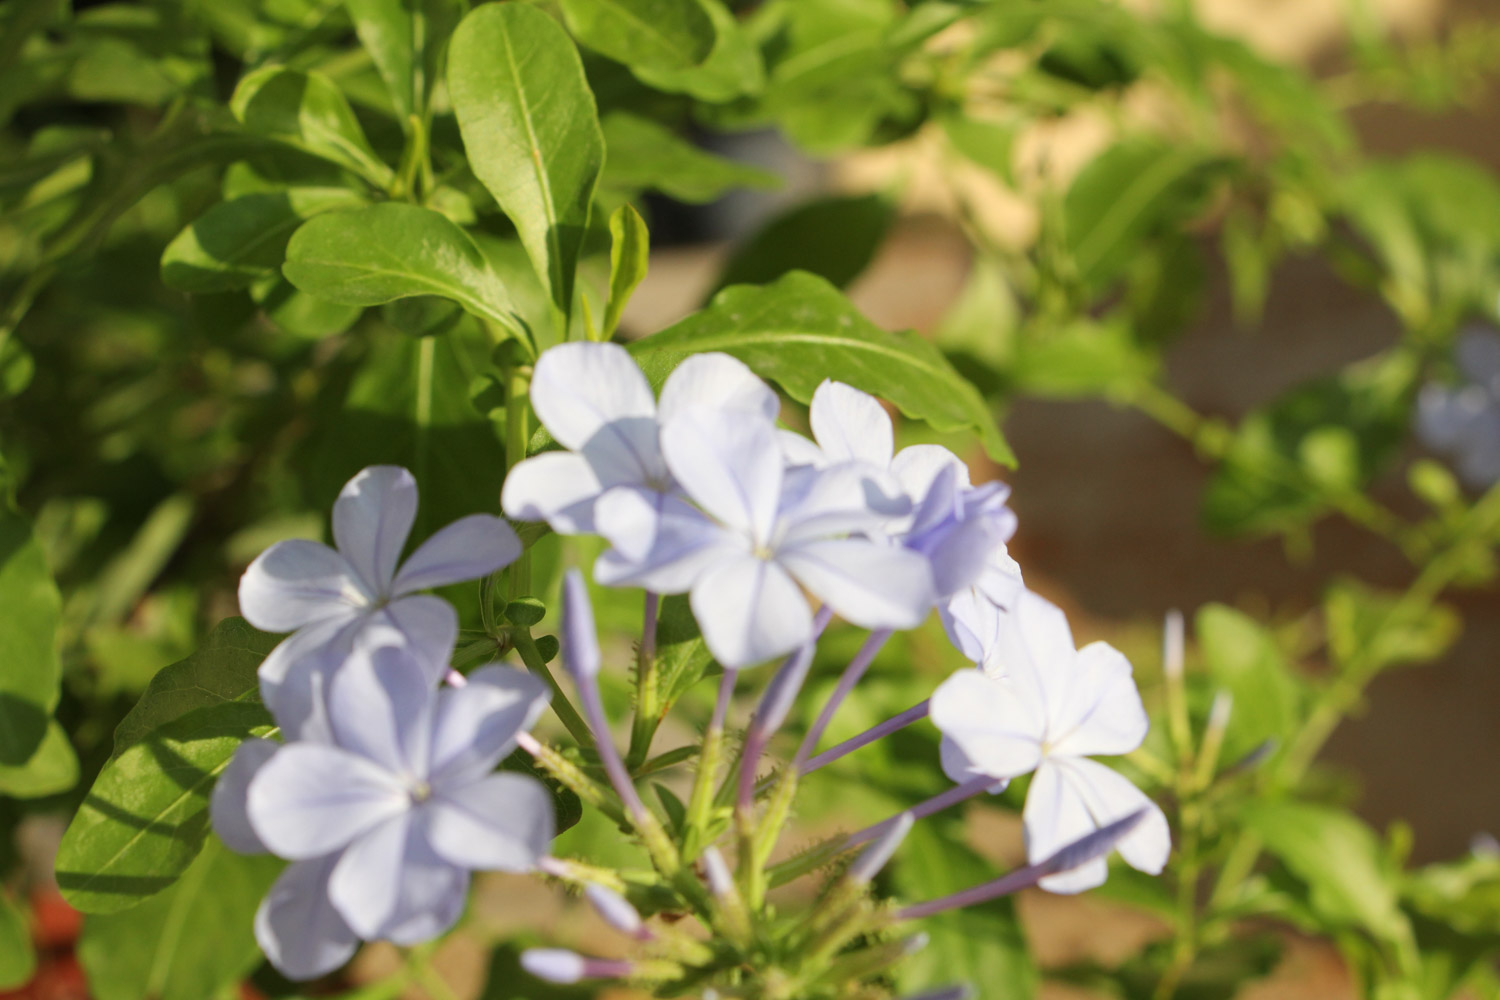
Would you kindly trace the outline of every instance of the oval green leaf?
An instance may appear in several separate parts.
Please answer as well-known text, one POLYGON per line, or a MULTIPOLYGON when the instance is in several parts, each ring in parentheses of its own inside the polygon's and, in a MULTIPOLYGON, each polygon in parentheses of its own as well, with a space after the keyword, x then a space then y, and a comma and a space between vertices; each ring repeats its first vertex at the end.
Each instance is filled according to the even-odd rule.
POLYGON ((26 764, 39 749, 48 728, 50 715, 58 700, 61 669, 55 643, 62 602, 45 557, 27 519, 0 504, 0 604, 5 610, 0 616, 0 721, 0 765, 19 767, 26 764))
POLYGON ((908 417, 923 421, 939 431, 970 430, 978 435, 988 455, 999 463, 1014 466, 1014 457, 982 395, 954 369, 937 348, 913 332, 891 333, 880 329, 861 315, 837 289, 821 278, 804 272, 792 272, 768 286, 735 286, 722 291, 706 309, 657 334, 632 344, 630 350, 654 385, 660 385, 680 361, 694 353, 720 350, 738 358, 759 374, 778 383, 792 397, 807 404, 823 378, 837 379, 892 402, 908 417))
POLYGON ((689 69, 703 63, 713 49, 716 38, 714 23, 696 0, 561 0, 560 5, 568 26, 581 44, 629 67, 668 72, 689 69))
POLYGON ((375 153, 343 93, 330 78, 315 72, 304 72, 281 66, 267 66, 249 73, 240 83, 230 101, 231 110, 248 131, 286 144, 349 169, 380 189, 388 187, 394 173, 375 153))
POLYGON ((491 319, 513 332, 519 325, 507 292, 477 245, 460 227, 436 211, 409 204, 387 203, 355 211, 321 216, 307 221, 292 237, 287 248, 284 275, 298 290, 345 305, 372 306, 411 296, 437 295, 453 299, 471 313, 491 319))
POLYGON ((604 158, 604 144, 594 101, 576 48, 562 27, 538 9, 516 4, 491 4, 476 9, 463 20, 450 43, 448 74, 449 92, 472 169, 516 227, 537 272, 549 288, 554 304, 565 316, 571 309, 576 267, 586 229, 591 201, 604 158))

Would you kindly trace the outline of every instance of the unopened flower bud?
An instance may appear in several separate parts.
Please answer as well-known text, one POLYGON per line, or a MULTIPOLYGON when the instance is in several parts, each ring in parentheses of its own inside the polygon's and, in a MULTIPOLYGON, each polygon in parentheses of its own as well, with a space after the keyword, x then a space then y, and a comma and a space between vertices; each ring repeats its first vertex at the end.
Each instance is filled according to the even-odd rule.
POLYGON ((587 957, 566 949, 532 948, 523 952, 520 957, 520 965, 532 975, 545 981, 558 984, 574 984, 584 979, 601 978, 619 978, 630 974, 634 966, 628 961, 587 957))
POLYGON ((626 898, 613 890, 599 884, 591 883, 585 886, 585 895, 600 917, 612 927, 620 932, 639 939, 651 938, 651 933, 645 926, 640 914, 626 898))
POLYGON ((860 856, 849 869, 848 876, 855 883, 864 884, 870 882, 886 864, 914 826, 915 818, 912 812, 908 811, 900 814, 889 821, 890 825, 860 856))
POLYGON ((564 644, 564 663, 573 676, 591 678, 597 675, 601 661, 593 613, 583 576, 576 568, 567 572, 564 579, 562 601, 564 644))

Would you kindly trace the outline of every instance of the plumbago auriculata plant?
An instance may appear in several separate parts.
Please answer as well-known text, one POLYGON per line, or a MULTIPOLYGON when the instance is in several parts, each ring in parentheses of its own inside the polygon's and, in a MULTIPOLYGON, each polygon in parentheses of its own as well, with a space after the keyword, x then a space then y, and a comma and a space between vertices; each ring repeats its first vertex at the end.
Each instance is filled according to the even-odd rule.
POLYGON ((1288 928, 1336 944, 1362 993, 1380 1000, 1442 1000, 1470 986, 1492 990, 1500 937, 1500 854, 1486 841, 1455 861, 1408 867, 1409 830, 1371 830, 1318 759, 1331 734, 1387 669, 1440 658, 1459 630, 1445 593, 1494 581, 1500 532, 1499 184, 1458 157, 1367 155, 1344 108, 1373 103, 1461 104, 1494 69, 1500 33, 1485 23, 1397 49, 1359 4, 1347 72, 1323 81, 1209 29, 1189 2, 1126 6, 1111 0, 239 0, 78 3, 8 0, 0 20, 0 398, 21 397, 0 421, 0 990, 27 982, 36 964, 9 844, 24 816, 71 812, 55 865, 61 895, 85 915, 77 957, 100 1000, 220 1000, 249 977, 265 996, 388 1000, 414 988, 450 1000, 434 949, 463 934, 492 953, 484 1000, 589 996, 619 984, 658 996, 776 998, 1029 997, 1039 974, 1009 894, 1090 890, 1155 915, 1163 934, 1108 969, 1083 960, 1047 973, 1131 999, 1226 995, 1275 969, 1288 928), (1280 535, 1298 558, 1324 516, 1343 517, 1411 564, 1403 591, 1332 578, 1319 607, 1256 617, 1217 604, 1167 619, 1160 667, 1121 633, 1116 648, 1076 643, 1061 610, 1023 586, 1003 470, 1014 461, 994 415, 1024 397, 1100 400, 1147 416, 1212 466, 1205 522, 1223 533, 1280 535), (1323 259, 1401 328, 1381 349, 1228 419, 1177 398, 1164 360, 1223 262, 1238 319, 1256 324, 1280 260, 1323 259), (742 130, 769 130, 814 158, 880 147, 904 165, 879 194, 821 194, 784 210, 735 249, 702 307, 664 330, 621 321, 650 258, 647 192, 695 205, 778 178, 704 147, 742 130), (843 296, 931 173, 974 262, 933 340, 878 329, 843 296), (577 940, 490 932, 473 874, 496 870, 585 898, 618 935, 584 956, 577 940), (964 841, 962 817, 1019 810, 1026 856, 1008 871, 964 841), (1408 497, 1372 489, 1415 432, 1460 473, 1427 456, 1405 464, 1408 497), (1105 143, 1072 173, 1049 143, 1081 121, 1105 143), (366 940, 400 947, 390 975, 338 973, 366 940), (1031 237, 988 212, 998 193, 1028 209, 1031 237))

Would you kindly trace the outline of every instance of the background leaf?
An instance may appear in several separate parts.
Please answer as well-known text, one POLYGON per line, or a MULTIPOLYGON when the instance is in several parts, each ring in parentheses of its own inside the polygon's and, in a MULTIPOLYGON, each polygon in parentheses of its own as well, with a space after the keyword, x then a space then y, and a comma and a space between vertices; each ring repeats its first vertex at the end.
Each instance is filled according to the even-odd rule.
POLYGON ((361 43, 370 56, 390 92, 395 110, 405 126, 406 117, 414 113, 420 115, 425 111, 431 89, 438 81, 441 54, 450 34, 463 12, 462 0, 344 0, 361 43))
POLYGON ((722 0, 695 0, 714 25, 715 39, 711 52, 699 65, 684 69, 668 70, 641 65, 633 66, 632 71, 641 81, 659 90, 687 94, 706 102, 726 102, 738 97, 757 93, 765 86, 765 67, 760 50, 722 0))
POLYGON ((26 912, 7 896, 0 892, 0 989, 11 989, 23 986, 32 979, 36 967, 36 954, 32 941, 30 923, 26 912))
POLYGON ((471 167, 515 225, 537 271, 551 290, 553 302, 565 316, 571 309, 576 266, 588 220, 590 205, 604 157, 604 143, 595 106, 577 51, 565 31, 545 13, 531 7, 509 4, 481 6, 463 19, 450 44, 448 75, 449 91, 471 167))
POLYGON ((418 295, 439 295, 458 301, 468 312, 494 320, 510 331, 519 324, 507 292, 478 246, 462 229, 438 212, 410 204, 388 203, 311 219, 293 235, 286 249, 285 276, 300 290, 342 304, 369 306, 418 295))
POLYGON ((278 192, 252 193, 217 204, 182 231, 167 247, 162 256, 162 281, 171 287, 190 293, 210 293, 246 287, 257 279, 278 274, 285 255, 287 243, 295 229, 314 214, 336 208, 353 208, 365 203, 365 199, 354 191, 340 188, 293 188, 278 192))
POLYGON ((56 646, 62 601, 44 555, 27 520, 0 502, 0 607, 5 608, 0 617, 0 669, 0 765, 22 766, 35 754, 47 730, 49 717, 58 700, 61 669, 56 646))
POLYGON ((1224 755, 1227 760, 1237 759, 1269 739, 1283 741, 1300 728, 1302 688, 1288 660, 1266 627, 1238 611, 1217 603, 1201 608, 1195 618, 1194 629, 1205 668, 1216 686, 1231 692, 1234 700, 1225 734, 1224 755))
POLYGON ((258 703, 228 702, 196 709, 156 729, 105 766, 64 834, 56 861, 58 886, 69 903, 85 913, 110 913, 129 908, 171 886, 199 854, 208 832, 208 802, 214 783, 243 739, 274 731, 267 711, 258 703))
POLYGON ((49 720, 45 735, 36 750, 26 762, 18 766, 0 765, 0 794, 18 799, 39 798, 68 791, 78 783, 80 771, 78 758, 63 727, 54 720, 49 720))
POLYGON ((915 334, 884 332, 858 313, 838 290, 817 276, 795 271, 767 286, 737 286, 722 291, 705 310, 629 347, 654 385, 660 385, 677 363, 692 353, 721 350, 738 358, 762 376, 778 383, 790 396, 806 404, 825 377, 840 380, 893 403, 904 414, 942 431, 964 429, 977 433, 991 459, 1011 465, 1015 460, 981 394, 958 374, 935 347, 915 334))
POLYGON ((623 205, 612 215, 609 223, 611 239, 609 297, 600 334, 602 339, 610 339, 618 326, 621 314, 635 288, 645 278, 649 263, 649 233, 644 221, 631 205, 623 205))
POLYGON ((666 72, 688 69, 702 63, 712 51, 715 41, 715 25, 696 0, 560 0, 560 6, 569 28, 581 44, 625 65, 666 72))
POLYGON ((602 125, 608 156, 600 184, 610 189, 630 193, 650 189, 688 203, 705 203, 715 200, 734 188, 770 189, 780 185, 780 178, 773 173, 703 151, 672 130, 653 120, 622 111, 605 115, 602 125))
POLYGON ((376 155, 344 95, 330 78, 315 72, 304 72, 280 66, 266 66, 247 75, 240 83, 230 101, 230 108, 248 131, 278 141, 351 170, 379 189, 385 189, 393 179, 393 171, 376 155))
POLYGON ((246 856, 235 854, 213 837, 175 886, 127 912, 86 917, 77 947, 79 961, 88 976, 92 996, 98 1000, 206 1000, 245 977, 261 961, 252 926, 257 907, 285 863, 270 855, 246 856))
POLYGON ((795 269, 819 275, 837 287, 845 287, 857 277, 874 258, 894 219, 895 205, 879 195, 825 198, 805 203, 779 215, 735 249, 720 276, 716 289, 735 284, 766 284, 795 269))
POLYGON ((196 651, 186 658, 163 668, 154 676, 144 693, 115 729, 112 761, 154 730, 194 710, 231 702, 259 702, 258 667, 283 637, 259 631, 238 616, 219 621, 196 651))

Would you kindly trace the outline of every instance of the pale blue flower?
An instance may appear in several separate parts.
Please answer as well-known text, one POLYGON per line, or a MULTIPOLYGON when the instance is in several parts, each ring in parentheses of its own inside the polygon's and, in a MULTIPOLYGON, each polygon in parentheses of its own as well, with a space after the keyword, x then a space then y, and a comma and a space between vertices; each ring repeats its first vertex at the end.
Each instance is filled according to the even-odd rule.
POLYGON ((259 672, 262 696, 291 739, 325 727, 316 693, 326 672, 336 667, 357 645, 406 644, 423 676, 434 683, 444 674, 457 632, 457 616, 449 603, 418 591, 486 576, 516 560, 523 547, 505 520, 489 515, 466 516, 434 533, 401 564, 400 557, 414 521, 418 502, 416 482, 408 470, 388 465, 362 469, 343 489, 333 507, 332 526, 336 549, 307 539, 277 542, 253 561, 239 582, 240 613, 255 627, 272 632, 294 632, 268 655, 259 672))
POLYGON ((508 474, 501 503, 508 516, 523 520, 545 520, 559 534, 593 533, 595 501, 611 490, 629 490, 651 506, 678 492, 661 450, 658 429, 681 413, 701 408, 753 414, 773 421, 780 405, 775 393, 740 361, 721 353, 698 354, 685 359, 665 381, 659 404, 642 372, 625 348, 609 343, 567 343, 548 349, 538 360, 530 387, 530 401, 543 425, 566 450, 545 452, 521 462, 508 474))
POLYGON ((920 623, 932 607, 933 591, 929 562, 916 552, 863 537, 911 509, 904 497, 887 495, 859 463, 787 469, 773 422, 741 413, 700 409, 668 421, 661 433, 663 459, 690 502, 672 499, 658 508, 639 497, 614 490, 599 500, 596 528, 614 546, 596 563, 595 576, 602 584, 642 586, 658 593, 691 592, 690 603, 709 650, 727 669, 747 666, 793 650, 811 637, 814 617, 802 592, 803 587, 845 619, 866 628, 910 628, 920 623))
POLYGON ((494 770, 548 702, 547 687, 527 673, 497 664, 474 672, 463 687, 436 689, 403 645, 356 650, 327 684, 328 736, 279 745, 262 739, 245 742, 220 778, 212 799, 212 820, 222 840, 241 852, 267 851, 292 861, 264 900, 255 920, 256 937, 271 963, 291 978, 308 980, 347 962, 360 939, 384 939, 407 945, 439 936, 457 920, 465 903, 471 870, 529 871, 546 852, 555 830, 551 796, 535 778, 494 770))
MULTIPOLYGON (((931 717, 944 736, 943 767, 953 780, 962 782, 981 777, 1008 779, 1034 771, 1022 817, 1029 862, 1037 863, 1100 828, 1144 809, 1146 814, 1117 845, 1122 856, 1132 867, 1154 874, 1160 872, 1170 852, 1170 835, 1164 815, 1127 777, 1089 758, 1129 753, 1141 744, 1150 726, 1125 656, 1101 641, 1076 650, 1065 616, 1056 606, 1031 592, 1022 593, 1003 638, 1006 677, 994 678, 979 670, 960 670, 941 685, 931 698, 931 717)), ((1104 882, 1107 862, 1101 856, 1071 870, 1045 877, 1039 885, 1053 892, 1078 892, 1104 882)))
POLYGON ((1420 392, 1417 404, 1416 425, 1419 435, 1430 448, 1454 456, 1461 478, 1473 488, 1483 490, 1500 481, 1500 335, 1488 328, 1474 327, 1466 331, 1457 344, 1455 358, 1461 381, 1458 385, 1428 384, 1420 392))

